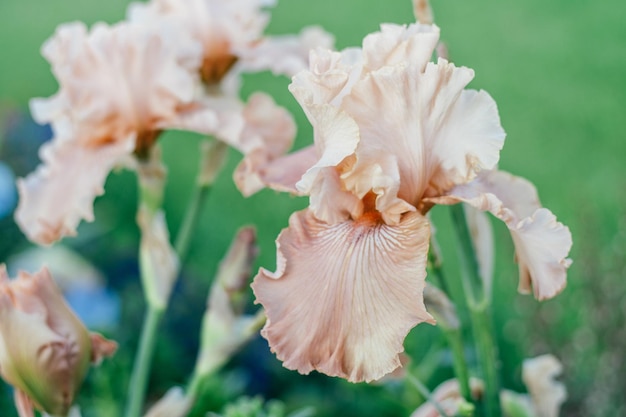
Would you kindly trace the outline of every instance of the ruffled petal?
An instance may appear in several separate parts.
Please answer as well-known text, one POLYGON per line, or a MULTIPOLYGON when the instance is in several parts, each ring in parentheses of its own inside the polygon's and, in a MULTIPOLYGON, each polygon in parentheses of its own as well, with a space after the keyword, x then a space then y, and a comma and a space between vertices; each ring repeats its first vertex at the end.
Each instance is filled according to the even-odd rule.
POLYGON ((204 81, 209 84, 219 83, 237 60, 239 54, 252 47, 262 39, 262 34, 269 20, 269 14, 261 9, 268 4, 266 0, 232 0, 228 1, 218 0, 154 0, 146 4, 134 3, 130 6, 127 14, 131 21, 149 24, 160 23, 164 21, 175 26, 177 30, 192 38, 202 45, 202 59, 201 70, 204 81))
POLYGON ((29 239, 40 244, 51 244, 62 237, 75 235, 80 220, 93 221, 93 202, 96 196, 103 194, 103 186, 110 170, 132 153, 135 144, 134 135, 129 135, 125 140, 99 147, 90 147, 67 141, 59 143, 50 143, 43 146, 40 153, 43 163, 36 171, 25 178, 17 181, 20 199, 15 216, 16 222, 29 239))
POLYGON ((255 93, 249 99, 242 111, 242 116, 244 120, 244 126, 238 141, 234 147, 244 154, 244 158, 234 173, 234 179, 240 190, 246 196, 253 194, 268 185, 265 176, 265 171, 272 168, 274 161, 286 153, 292 145, 296 132, 296 127, 292 116, 287 110, 277 105, 270 96, 262 93, 255 93))
POLYGON ((309 106, 315 104, 330 104, 338 106, 345 95, 349 93, 354 83, 358 80, 361 73, 363 60, 361 50, 356 48, 345 49, 341 52, 334 52, 327 49, 318 48, 309 52, 309 71, 302 71, 294 76, 289 89, 307 114, 309 106))
POLYGON ((249 72, 269 70, 276 75, 284 75, 291 77, 300 71, 308 68, 309 51, 315 48, 333 49, 334 43, 334 37, 317 25, 303 28, 299 35, 287 35, 266 37, 252 47, 241 51, 236 54, 240 57, 243 70, 249 72))
MULTIPOLYGON (((497 162, 504 137, 493 100, 484 92, 462 90, 473 77, 473 71, 466 68, 458 68, 441 59, 438 64, 427 63, 424 72, 413 71, 410 66, 399 65, 392 67, 384 67, 370 74, 354 86, 351 93, 344 100, 344 107, 347 113, 354 118, 360 129, 361 139, 357 152, 357 160, 362 155, 396 155, 401 185, 397 196, 416 207, 422 196, 440 195, 454 186, 471 180, 479 169, 492 168, 497 162)), ((363 158, 368 165, 372 162, 363 158)))
POLYGON ((427 199, 428 201, 439 204, 453 204, 463 201, 483 211, 489 211, 507 224, 515 245, 517 262, 520 266, 520 279, 519 288, 520 292, 528 292, 532 286, 535 297, 540 300, 552 298, 566 286, 566 272, 572 261, 567 257, 572 245, 572 238, 569 229, 557 220, 549 210, 541 208, 535 187, 526 180, 502 171, 484 171, 471 183, 455 187, 444 197, 427 199))
POLYGON ((365 60, 365 68, 370 72, 386 66, 401 65, 409 65, 418 71, 423 72, 424 68, 431 58, 439 39, 440 29, 435 25, 426 25, 417 23, 407 26, 392 24, 383 24, 380 31, 366 36, 363 42, 363 52, 365 60))
POLYGON ((95 145, 121 140, 131 133, 151 132, 163 128, 196 98, 198 80, 197 69, 200 65, 201 51, 200 45, 187 38, 182 38, 175 31, 148 25, 122 23, 112 26, 97 23, 89 33, 84 24, 76 22, 60 26, 54 36, 42 46, 42 53, 49 61, 60 85, 59 93, 49 99, 37 99, 33 101, 32 109, 36 119, 41 122, 52 122, 57 137, 65 137, 64 130, 68 123, 72 125, 77 139, 84 143, 95 145))
POLYGON ((234 173, 234 179, 237 186, 244 196, 249 196, 261 189, 267 187, 277 191, 288 192, 294 194, 303 194, 297 190, 296 185, 299 182, 306 171, 317 162, 317 154, 314 146, 309 146, 293 153, 266 162, 263 154, 255 153, 248 154, 238 166, 234 173))
POLYGON ((252 284, 258 301, 265 307, 268 321, 262 333, 285 367, 307 374, 314 369, 332 376, 339 376, 354 382, 378 379, 400 366, 399 353, 403 351, 403 341, 410 328, 424 321, 433 323, 433 319, 425 310, 422 296, 429 239, 429 225, 427 220, 417 212, 406 215, 398 226, 390 226, 380 223, 347 221, 331 226, 316 219, 308 209, 291 215, 289 228, 283 231, 277 241, 278 268, 274 274, 262 268, 252 284))
POLYGON ((372 191, 376 196, 375 209, 380 212, 385 223, 394 225, 399 223, 402 215, 410 211, 416 211, 415 207, 398 197, 400 186, 400 176, 396 156, 391 154, 382 154, 378 152, 368 153, 366 149, 358 154, 358 162, 353 169, 349 169, 341 177, 343 186, 361 200, 372 191))
POLYGON ((314 126, 315 144, 319 158, 315 164, 308 169, 296 186, 301 193, 310 195, 311 201, 310 205, 316 217, 329 223, 335 223, 358 215, 363 208, 358 197, 344 189, 339 179, 340 171, 347 169, 341 165, 349 165, 349 158, 354 152, 359 140, 359 130, 354 120, 341 110, 331 105, 311 105, 309 109, 311 122, 314 126))

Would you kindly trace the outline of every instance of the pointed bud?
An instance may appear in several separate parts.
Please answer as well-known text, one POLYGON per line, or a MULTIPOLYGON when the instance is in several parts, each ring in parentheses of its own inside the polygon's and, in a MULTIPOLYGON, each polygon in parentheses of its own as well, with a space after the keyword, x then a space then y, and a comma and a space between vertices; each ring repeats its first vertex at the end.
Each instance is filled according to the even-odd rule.
POLYGON ((467 204, 463 204, 465 215, 470 233, 478 264, 479 272, 482 279, 486 294, 491 299, 494 270, 495 248, 492 225, 487 213, 479 210, 467 204))
POLYGON ((426 284, 423 294, 425 304, 428 311, 435 319, 438 325, 451 330, 460 328, 460 322, 457 315, 455 306, 445 293, 436 287, 430 284, 426 284))
POLYGON ((238 232, 227 254, 221 263, 207 302, 207 309, 203 319, 200 351, 195 371, 196 377, 209 375, 221 366, 249 339, 261 328, 265 320, 264 314, 260 312, 254 316, 243 315, 241 310, 245 301, 242 299, 251 275, 251 267, 257 253, 257 249, 254 228, 244 228, 238 232))
POLYGON ((16 388, 16 404, 21 417, 33 415, 33 408, 57 416, 66 416, 84 378, 90 364, 114 353, 117 345, 98 335, 91 335, 66 304, 60 291, 45 268, 32 275, 21 271, 16 280, 10 280, 6 272, 4 265, 0 265, 0 376, 16 388))
POLYGON ((164 212, 161 208, 166 175, 166 169, 161 160, 160 148, 153 146, 148 159, 138 162, 136 167, 140 188, 140 203, 137 217, 137 221, 141 234, 140 249, 141 279, 148 303, 156 308, 164 309, 168 302, 179 268, 179 259, 174 249, 171 245, 164 212))

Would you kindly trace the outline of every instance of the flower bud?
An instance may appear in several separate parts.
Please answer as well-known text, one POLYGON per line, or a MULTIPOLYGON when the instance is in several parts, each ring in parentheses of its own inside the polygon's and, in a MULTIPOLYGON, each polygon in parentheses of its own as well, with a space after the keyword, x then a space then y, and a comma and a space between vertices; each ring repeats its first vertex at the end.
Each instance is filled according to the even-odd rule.
POLYGON ((203 318, 201 341, 201 346, 195 370, 196 377, 201 377, 209 375, 218 369, 245 343, 261 328, 265 321, 265 314, 261 310, 254 316, 243 314, 243 305, 245 301, 241 298, 246 289, 250 274, 250 270, 257 253, 256 239, 254 229, 250 228, 242 228, 233 241, 229 250, 219 267, 218 273, 213 283, 207 302, 207 309, 203 318))
POLYGON ((15 387, 16 405, 21 417, 32 415, 34 408, 55 416, 66 416, 71 406, 88 369, 90 363, 97 363, 104 357, 112 355, 117 347, 116 343, 105 339, 99 335, 90 333, 69 308, 49 273, 45 268, 32 275, 21 271, 16 280, 10 280, 4 265, 0 265, 0 374, 3 379, 15 387))

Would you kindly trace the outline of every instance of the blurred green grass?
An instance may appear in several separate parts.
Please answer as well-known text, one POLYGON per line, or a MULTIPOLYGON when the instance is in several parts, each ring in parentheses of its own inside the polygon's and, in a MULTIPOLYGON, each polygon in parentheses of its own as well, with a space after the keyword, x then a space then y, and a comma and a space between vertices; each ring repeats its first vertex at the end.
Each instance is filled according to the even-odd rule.
MULTIPOLYGON (((574 243, 568 288, 557 298, 542 304, 516 294, 517 269, 512 260, 512 244, 504 226, 494 223, 498 245, 498 275, 495 285, 496 321, 503 360, 502 369, 505 383, 519 390, 519 365, 523 357, 551 351, 564 360, 570 397, 564 416, 625 414, 626 367, 625 296, 626 173, 624 157, 626 150, 626 2, 614 0, 599 2, 575 0, 504 2, 481 0, 434 0, 435 19, 449 48, 452 62, 475 69, 476 77, 470 86, 486 90, 496 99, 507 136, 499 167, 534 181, 544 204, 572 229, 574 243)), ((123 18, 127 1, 61 0, 46 2, 31 0, 0 0, 0 103, 26 110, 29 98, 54 94, 57 85, 38 49, 59 23, 73 20, 114 22, 123 18)), ((287 223, 289 213, 306 205, 306 201, 266 190, 246 200, 235 190, 230 175, 240 157, 232 151, 228 163, 209 199, 193 242, 187 273, 198 278, 197 293, 205 291, 218 262, 238 226, 256 224, 261 248, 258 264, 273 269, 275 262, 274 238, 287 223)), ((283 0, 274 10, 269 32, 276 34, 298 31, 305 24, 319 24, 336 35, 338 47, 359 45, 364 35, 377 29, 380 22, 409 23, 412 19, 410 1, 342 0, 283 0)), ((96 202, 96 225, 83 225, 82 231, 106 229, 106 239, 80 249, 105 267, 110 257, 133 257, 137 240, 135 217, 135 180, 129 172, 112 175, 107 184, 107 194, 96 202)), ((197 135, 170 132, 161 140, 170 175, 166 198, 168 221, 174 233, 182 218, 195 171, 197 135)), ((352 396, 341 404, 353 404, 352 415, 385 415, 381 408, 353 405, 369 396, 344 384, 315 377, 313 382, 278 368, 282 379, 301 385, 301 395, 294 389, 288 394, 294 403, 324 396, 319 386, 329 385, 342 395, 352 396)), ((296 148, 311 142, 311 129, 287 89, 289 80, 259 73, 245 78, 244 96, 258 89, 270 92, 295 114, 300 128, 296 148)), ((424 325, 412 332, 406 347, 419 358, 438 337, 436 332, 424 325)), ((455 267, 454 250, 448 233, 446 209, 438 207, 433 214, 440 233, 450 271, 455 267)), ((153 392, 164 389, 158 376, 152 384, 153 392)), ((13 252, 25 246, 14 245, 13 252)))

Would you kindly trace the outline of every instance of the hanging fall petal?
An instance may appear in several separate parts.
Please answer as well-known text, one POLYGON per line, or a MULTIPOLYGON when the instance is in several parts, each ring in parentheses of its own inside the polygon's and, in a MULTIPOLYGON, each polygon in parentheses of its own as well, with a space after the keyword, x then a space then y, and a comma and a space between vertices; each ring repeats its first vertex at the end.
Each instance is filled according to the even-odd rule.
POLYGON ((502 171, 483 171, 474 181, 454 188, 445 196, 428 200, 440 204, 453 204, 463 201, 483 211, 488 211, 506 223, 515 245, 516 255, 520 270, 520 279, 519 288, 520 292, 529 292, 532 286, 535 297, 540 300, 554 297, 566 286, 566 272, 571 263, 567 256, 572 245, 572 238, 569 229, 557 220, 549 210, 541 207, 535 187, 526 180, 502 171))
POLYGON ((400 366, 398 354, 403 351, 403 340, 410 329, 420 322, 433 322, 422 301, 429 236, 428 221, 418 213, 409 213, 397 226, 350 221, 329 225, 317 220, 308 209, 291 215, 290 226, 278 237, 278 270, 274 273, 262 269, 255 279, 253 288, 258 301, 265 307, 268 321, 262 333, 286 367, 306 374, 314 369, 332 376, 339 376, 354 382, 376 380, 400 366))

